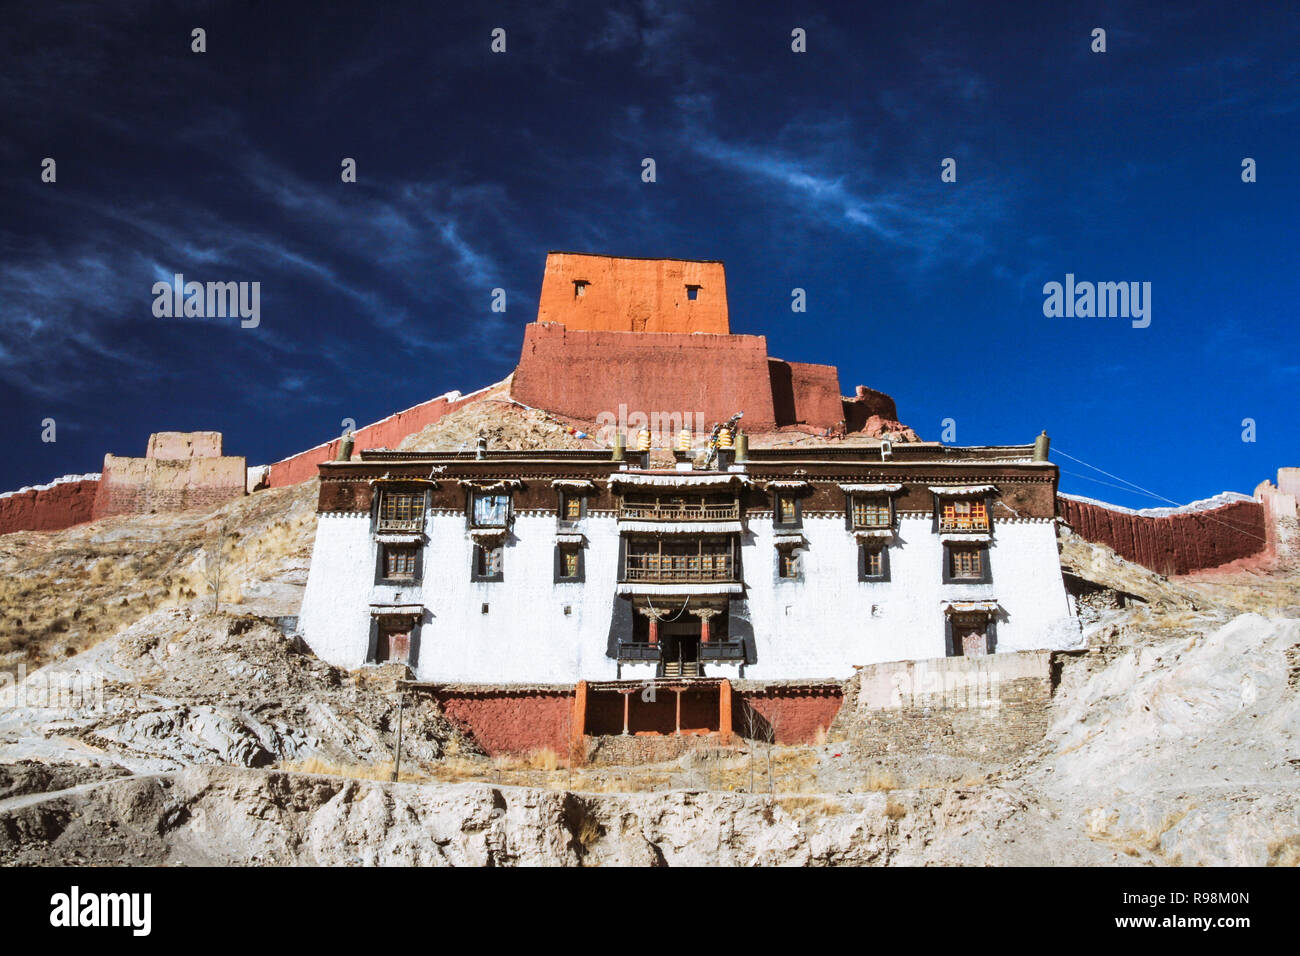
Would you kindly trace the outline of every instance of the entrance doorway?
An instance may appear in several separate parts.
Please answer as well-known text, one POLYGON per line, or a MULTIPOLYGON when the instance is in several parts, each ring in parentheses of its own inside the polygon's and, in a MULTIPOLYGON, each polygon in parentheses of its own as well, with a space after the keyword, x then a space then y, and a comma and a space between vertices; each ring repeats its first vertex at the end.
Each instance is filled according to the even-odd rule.
POLYGON ((988 640, 988 615, 983 613, 974 613, 970 614, 955 614, 952 619, 953 651, 954 656, 982 656, 989 653, 988 640))
POLYGON ((698 619, 692 618, 688 620, 665 623, 660 626, 660 640, 662 644, 662 677, 700 677, 702 673, 699 657, 699 648, 701 633, 701 625, 698 619))
POLYGON ((411 637, 413 628, 411 620, 399 619, 397 620, 380 620, 378 628, 378 639, 375 658, 377 663, 393 663, 410 664, 411 637))

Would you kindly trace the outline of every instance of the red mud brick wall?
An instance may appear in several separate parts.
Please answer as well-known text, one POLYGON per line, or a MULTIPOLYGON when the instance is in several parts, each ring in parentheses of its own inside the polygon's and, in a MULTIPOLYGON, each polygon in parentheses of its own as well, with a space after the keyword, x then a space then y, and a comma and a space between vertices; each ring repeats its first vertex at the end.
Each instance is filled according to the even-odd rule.
MULTIPOLYGON (((478 398, 476 393, 453 400, 444 395, 400 412, 355 431, 355 450, 370 448, 396 448, 403 439, 438 421, 447 414, 478 398)), ((316 477, 318 463, 335 460, 341 437, 270 465, 267 487, 281 487, 298 483, 316 477)))
POLYGON ((547 258, 539 300, 538 322, 562 324, 573 330, 633 332, 656 332, 728 334, 730 325, 723 263, 664 259, 634 259, 567 253, 549 253, 547 258), (577 279, 586 283, 581 297, 574 294, 577 279), (695 300, 688 297, 687 285, 699 286, 695 300))
POLYGON ((1161 574, 1173 575, 1211 568, 1259 553, 1267 547, 1267 530, 1263 505, 1257 502, 1233 502, 1216 508, 1161 517, 1134 515, 1063 497, 1057 497, 1059 515, 1074 531, 1087 540, 1107 545, 1123 557, 1161 574))
MULTIPOLYGON (((747 707, 753 709, 765 722, 776 725, 776 742, 782 744, 812 743, 820 730, 828 730, 839 711, 843 701, 843 691, 839 685, 827 685, 822 687, 800 687, 792 688, 770 687, 760 691, 733 691, 733 731, 742 737, 749 734, 745 713, 747 707)), ((767 729, 761 726, 757 733, 761 734, 767 729)))
POLYGON ((629 413, 702 413, 707 423, 723 420, 742 410, 746 428, 772 427, 775 423, 765 338, 761 336, 686 334, 629 334, 624 332, 574 331, 561 325, 532 323, 526 326, 522 354, 512 381, 511 394, 518 401, 580 420, 595 421, 602 413, 617 414, 621 403, 626 405, 629 413))
POLYGON ((769 373, 776 424, 781 426, 801 423, 824 428, 834 426, 844 418, 844 409, 836 366, 790 362, 769 358, 769 373))
POLYGON ((0 498, 0 535, 25 530, 40 531, 57 531, 92 520, 94 502, 99 482, 96 478, 78 481, 60 482, 45 487, 28 489, 0 498))
POLYGON ((437 688, 429 692, 440 705, 446 717, 472 738, 490 755, 523 753, 548 748, 562 756, 568 751, 573 713, 574 690, 570 689, 541 690, 524 688, 475 691, 437 688))

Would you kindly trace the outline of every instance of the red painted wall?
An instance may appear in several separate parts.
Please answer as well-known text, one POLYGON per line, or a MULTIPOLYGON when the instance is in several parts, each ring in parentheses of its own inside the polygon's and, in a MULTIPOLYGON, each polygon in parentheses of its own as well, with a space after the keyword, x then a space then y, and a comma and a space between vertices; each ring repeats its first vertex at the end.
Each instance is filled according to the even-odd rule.
POLYGON ((1267 547, 1267 529, 1263 505, 1257 502, 1235 502, 1204 511, 1157 517, 1134 515, 1058 496, 1058 514, 1073 530, 1085 539, 1107 545, 1123 557, 1164 575, 1182 574, 1215 567, 1259 553, 1267 547))
POLYGON ((490 755, 521 753, 549 748, 563 758, 568 752, 573 711, 574 690, 570 689, 543 690, 494 688, 490 690, 470 691, 439 688, 431 691, 447 718, 475 740, 490 755))
POLYGON ((765 338, 761 336, 575 331, 561 325, 532 323, 526 326, 522 354, 512 381, 511 394, 519 401, 577 419, 595 421, 602 413, 617 414, 621 403, 632 413, 703 413, 708 423, 725 419, 742 410, 746 427, 773 427, 774 415, 765 338))
POLYGON ((0 498, 0 535, 23 530, 46 531, 61 530, 90 520, 99 481, 92 479, 83 481, 61 482, 39 490, 33 489, 0 498))
MULTIPOLYGON (((769 687, 761 691, 733 691, 733 730, 737 735, 746 736, 751 732, 745 716, 746 708, 752 708, 766 722, 775 724, 777 743, 786 744, 810 743, 815 741, 819 729, 827 731, 841 707, 843 698, 841 686, 832 684, 815 687, 769 687)), ((757 735, 761 736, 765 729, 761 725, 757 735)))
MULTIPOLYGON (((405 438, 475 399, 478 395, 469 395, 453 401, 441 396, 398 413, 359 429, 354 434, 356 451, 367 448, 395 448, 405 438)), ((317 476, 317 464, 335 459, 341 437, 319 445, 271 465, 268 477, 268 487, 280 487, 298 483, 317 476)))
POLYGON ((724 266, 719 262, 661 259, 642 259, 555 252, 548 254, 539 299, 538 322, 558 322, 572 329, 634 332, 729 333, 729 325, 724 266), (575 295, 575 282, 581 280, 586 283, 581 296, 575 295), (686 286, 697 286, 696 299, 690 300, 686 286))

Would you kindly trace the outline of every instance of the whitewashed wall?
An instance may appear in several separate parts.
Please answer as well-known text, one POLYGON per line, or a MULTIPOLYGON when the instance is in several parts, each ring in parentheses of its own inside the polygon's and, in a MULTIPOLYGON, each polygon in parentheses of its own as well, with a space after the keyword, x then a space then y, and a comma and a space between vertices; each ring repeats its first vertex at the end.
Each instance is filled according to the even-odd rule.
POLYGON ((854 665, 946 656, 944 601, 996 600, 1002 610, 996 621, 997 651, 1073 647, 1080 639, 1060 573, 1055 530, 1051 520, 995 521, 989 552, 991 584, 943 584, 943 546, 928 514, 899 516, 897 533, 889 545, 890 581, 858 582, 857 540, 845 528, 843 516, 804 516, 802 533, 808 545, 798 553, 803 564, 802 580, 776 579, 776 551, 770 520, 751 519, 743 559, 758 662, 746 668, 746 678, 773 679, 851 676, 854 665))
MULTIPOLYGON (((618 530, 613 516, 590 516, 583 521, 585 582, 554 583, 555 515, 520 512, 505 545, 502 582, 470 581, 472 545, 462 512, 433 512, 426 519, 427 544, 421 584, 401 588, 374 584, 375 546, 368 516, 321 514, 300 624, 305 638, 316 653, 333 664, 354 669, 366 662, 372 603, 421 604, 429 610, 418 639, 417 679, 438 681, 559 683, 614 679, 618 666, 606 653, 617 580, 618 530)), ((890 552, 890 581, 878 583, 857 581, 857 540, 845 529, 843 517, 803 516, 803 579, 779 580, 770 517, 753 516, 742 542, 742 559, 758 662, 745 668, 746 679, 845 678, 854 666, 894 660, 942 657, 945 653, 944 600, 996 600, 1002 610, 996 624, 998 651, 1075 647, 1081 641, 1060 574, 1054 524, 1046 519, 996 521, 989 553, 992 583, 971 585, 943 584, 943 550, 928 515, 902 515, 890 552)), ((623 664, 622 677, 653 676, 650 666, 623 664)), ((707 674, 737 677, 734 664, 709 664, 707 674)))

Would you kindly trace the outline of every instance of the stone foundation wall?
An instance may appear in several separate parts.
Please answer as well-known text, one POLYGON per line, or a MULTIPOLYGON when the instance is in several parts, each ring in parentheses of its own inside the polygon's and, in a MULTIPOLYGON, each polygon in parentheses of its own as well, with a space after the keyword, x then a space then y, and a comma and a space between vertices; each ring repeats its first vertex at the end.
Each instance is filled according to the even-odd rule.
POLYGON ((921 753, 1006 762, 1014 761, 1044 737, 1049 724, 1053 684, 1052 651, 1031 651, 975 657, 893 662, 864 667, 845 685, 845 704, 832 729, 833 735, 847 737, 864 756, 900 753, 921 753))

